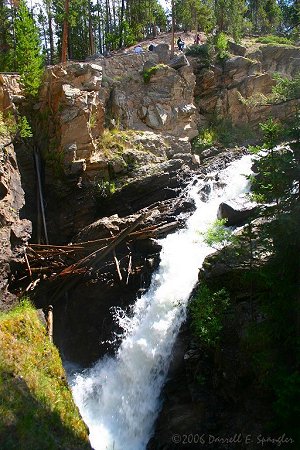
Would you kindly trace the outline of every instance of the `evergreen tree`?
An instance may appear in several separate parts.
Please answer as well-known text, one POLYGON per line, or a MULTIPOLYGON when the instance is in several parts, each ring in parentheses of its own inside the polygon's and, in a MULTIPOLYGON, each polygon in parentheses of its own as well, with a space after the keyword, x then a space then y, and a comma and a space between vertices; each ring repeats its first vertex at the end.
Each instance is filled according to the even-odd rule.
POLYGON ((218 32, 226 32, 232 35, 235 41, 239 41, 242 35, 244 19, 247 9, 245 0, 221 0, 219 1, 215 0, 215 11, 216 21, 218 32))
POLYGON ((215 19, 213 6, 213 2, 210 0, 204 2, 199 0, 175 0, 175 23, 181 28, 185 30, 202 30, 207 32, 211 31, 215 24, 215 19))
POLYGON ((254 31, 261 33, 268 33, 276 31, 280 24, 282 16, 281 10, 276 0, 248 0, 249 5, 248 8, 249 13, 249 17, 252 22, 254 31))
POLYGON ((28 95, 33 95, 33 96, 37 94, 40 84, 43 71, 43 57, 41 53, 39 33, 34 21, 24 1, 25 0, 21 0, 19 5, 15 22, 16 44, 15 57, 16 67, 21 76, 21 80, 28 95))
POLYGON ((10 71, 14 70, 14 49, 15 43, 14 28, 14 24, 15 8, 13 3, 9 3, 5 0, 0 0, 0 71, 10 71))

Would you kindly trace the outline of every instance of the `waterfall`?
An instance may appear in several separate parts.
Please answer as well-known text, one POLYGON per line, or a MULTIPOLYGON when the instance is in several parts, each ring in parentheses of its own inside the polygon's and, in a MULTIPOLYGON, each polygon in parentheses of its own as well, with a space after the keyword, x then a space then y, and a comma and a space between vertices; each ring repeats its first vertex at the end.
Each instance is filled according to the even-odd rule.
POLYGON ((96 450, 145 450, 160 408, 160 393, 166 377, 173 345, 181 324, 185 317, 186 303, 197 280, 198 272, 206 256, 214 251, 204 243, 201 234, 216 218, 219 203, 236 197, 248 189, 247 181, 243 174, 250 174, 251 156, 244 156, 241 160, 235 161, 226 169, 218 173, 218 183, 213 182, 215 176, 211 177, 211 191, 206 202, 201 201, 199 193, 203 180, 191 184, 189 195, 196 201, 196 210, 188 220, 185 228, 159 241, 162 246, 160 267, 153 276, 150 288, 141 298, 137 299, 130 316, 122 315, 119 319, 124 329, 123 339, 115 357, 107 357, 97 362, 93 368, 74 375, 71 382, 74 399, 80 410, 82 416, 89 428, 91 445, 96 450))

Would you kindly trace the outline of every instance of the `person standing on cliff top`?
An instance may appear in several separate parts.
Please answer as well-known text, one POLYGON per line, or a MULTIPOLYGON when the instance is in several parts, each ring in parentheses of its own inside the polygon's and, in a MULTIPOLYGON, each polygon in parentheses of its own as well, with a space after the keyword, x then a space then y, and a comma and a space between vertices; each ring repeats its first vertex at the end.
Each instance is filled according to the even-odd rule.
POLYGON ((183 51, 184 45, 184 41, 182 41, 180 35, 177 41, 177 44, 179 51, 183 51))

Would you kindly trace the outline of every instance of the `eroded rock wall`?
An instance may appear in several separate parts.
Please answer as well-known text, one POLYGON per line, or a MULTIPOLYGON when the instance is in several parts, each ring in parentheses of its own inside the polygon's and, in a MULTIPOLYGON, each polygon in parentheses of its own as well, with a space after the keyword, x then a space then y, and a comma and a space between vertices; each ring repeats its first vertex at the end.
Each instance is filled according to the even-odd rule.
POLYGON ((181 166, 187 162, 193 164, 189 140, 197 134, 195 107, 193 103, 193 93, 195 85, 195 78, 190 67, 186 65, 175 69, 166 65, 160 66, 153 72, 149 83, 145 83, 142 73, 145 62, 154 67, 160 59, 159 55, 150 52, 139 55, 133 54, 97 60, 93 63, 70 63, 47 68, 40 96, 39 103, 35 106, 36 126, 40 133, 40 147, 44 157, 46 178, 45 187, 50 234, 50 240, 67 241, 83 227, 92 222, 99 215, 104 214, 105 204, 98 208, 97 191, 103 184, 122 179, 121 184, 127 184, 133 181, 168 169, 169 165, 161 166, 171 159, 178 159, 181 154, 181 166), (76 207, 66 209, 65 205, 71 195, 76 207))
POLYGON ((195 95, 197 99, 197 104, 203 123, 211 118, 218 119, 227 119, 234 125, 248 124, 252 126, 256 126, 271 116, 283 120, 293 117, 297 106, 299 106, 300 100, 298 99, 276 104, 263 104, 263 97, 270 94, 275 83, 273 76, 275 72, 292 79, 300 71, 300 49, 296 47, 273 46, 263 45, 258 48, 247 51, 244 56, 238 55, 230 57, 221 64, 204 68, 197 58, 190 58, 196 77, 196 84, 195 95))
MULTIPOLYGON (((24 261, 24 249, 31 235, 31 223, 29 220, 20 218, 20 212, 24 205, 25 201, 15 150, 12 144, 8 145, 11 141, 9 134, 4 131, 0 137, 0 309, 6 309, 11 307, 14 302, 15 298, 8 290, 8 285, 11 274, 12 267, 16 264, 24 261)), ((21 96, 21 91, 18 82, 18 76, 0 75, 0 112, 5 115, 14 108, 13 100, 21 96)))

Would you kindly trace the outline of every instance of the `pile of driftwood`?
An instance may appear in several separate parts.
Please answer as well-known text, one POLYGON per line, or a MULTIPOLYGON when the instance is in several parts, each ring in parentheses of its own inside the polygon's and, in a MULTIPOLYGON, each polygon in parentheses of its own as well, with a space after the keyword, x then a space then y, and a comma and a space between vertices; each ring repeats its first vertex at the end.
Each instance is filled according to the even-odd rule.
MULTIPOLYGON (((173 222, 157 226, 145 227, 135 231, 138 226, 145 220, 149 213, 141 214, 132 224, 115 236, 96 240, 67 245, 54 245, 30 244, 26 249, 25 258, 26 268, 30 282, 25 291, 33 290, 41 279, 50 278, 53 283, 54 289, 53 297, 60 296, 67 290, 74 286, 79 280, 81 275, 85 274, 88 270, 91 275, 95 271, 100 268, 104 260, 111 254, 114 260, 119 278, 122 280, 122 275, 120 269, 119 262, 116 256, 115 250, 118 245, 124 242, 130 242, 140 239, 156 238, 173 230, 178 226, 178 222, 173 222)), ((131 255, 128 264, 128 277, 131 269, 131 255)))

